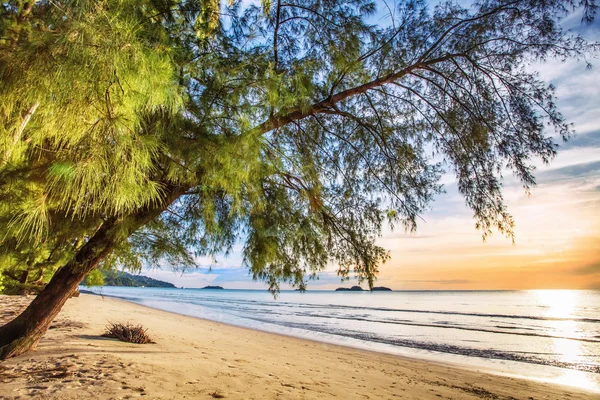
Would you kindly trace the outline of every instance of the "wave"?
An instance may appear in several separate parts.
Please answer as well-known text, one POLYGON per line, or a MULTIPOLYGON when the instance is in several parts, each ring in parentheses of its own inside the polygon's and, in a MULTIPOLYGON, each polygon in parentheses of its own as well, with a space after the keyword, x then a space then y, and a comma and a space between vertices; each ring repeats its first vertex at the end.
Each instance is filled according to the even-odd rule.
MULTIPOLYGON (((455 325, 435 324, 431 324, 408 321, 388 320, 384 320, 365 318, 334 316, 325 316, 321 315, 317 316, 308 314, 296 314, 302 316, 324 318, 338 319, 378 323, 402 325, 411 326, 430 327, 446 329, 455 329, 469 331, 481 332, 512 335, 529 336, 557 339, 564 339, 595 343, 600 343, 600 340, 596 339, 577 337, 561 336, 537 333, 529 332, 520 332, 510 331, 510 332, 498 330, 479 328, 468 327, 455 325)), ((521 329, 519 328, 510 328, 513 329, 521 329)))
POLYGON ((286 305, 285 306, 293 305, 311 308, 319 308, 331 310, 332 309, 381 311, 390 312, 413 313, 423 314, 454 315, 491 318, 516 319, 521 319, 547 321, 570 321, 579 322, 600 323, 600 319, 583 317, 557 317, 543 316, 521 315, 499 314, 468 312, 446 311, 414 309, 400 309, 380 307, 369 307, 349 306, 332 304, 320 305, 301 303, 282 303, 278 304, 263 302, 256 302, 275 307, 286 305))
MULTIPOLYGON (((547 333, 540 333, 531 328, 520 326, 492 326, 500 329, 493 329, 481 327, 469 326, 462 325, 455 322, 445 321, 441 321, 434 323, 421 322, 410 320, 392 318, 386 319, 371 318, 368 314, 360 315, 329 315, 312 313, 299 311, 295 311, 291 314, 288 312, 278 312, 271 309, 272 303, 264 303, 266 309, 259 309, 255 307, 249 306, 244 302, 228 301, 226 304, 221 301, 213 304, 206 304, 206 302, 199 302, 194 304, 213 309, 217 309, 223 311, 230 311, 239 316, 245 318, 247 314, 259 314, 266 313, 271 317, 279 315, 287 317, 294 316, 319 319, 320 318, 327 319, 357 321, 396 325, 449 329, 496 334, 511 335, 546 338, 553 339, 561 339, 593 343, 600 343, 600 339, 596 336, 588 337, 555 335, 547 333)), ((547 330, 547 328, 541 327, 540 330, 547 330)), ((267 321, 275 323, 271 318, 267 321)), ((297 306, 300 304, 293 304, 297 306)))
POLYGON ((524 355, 529 353, 501 351, 492 349, 479 349, 467 347, 406 339, 393 339, 374 334, 344 329, 334 328, 318 325, 304 323, 286 322, 274 321, 250 316, 245 318, 247 318, 255 321, 274 324, 286 327, 312 331, 356 339, 364 341, 380 343, 399 347, 403 347, 454 354, 472 357, 488 358, 501 360, 514 361, 565 368, 582 371, 600 374, 600 364, 594 363, 581 363, 547 359, 535 356, 533 352, 527 355, 524 355))
MULTIPOLYGON (((297 307, 333 310, 337 309, 348 310, 375 311, 409 313, 447 315, 453 315, 477 317, 511 319, 520 319, 546 321, 566 321, 595 323, 600 323, 600 319, 583 317, 559 317, 543 316, 521 315, 499 314, 468 312, 433 310, 411 309, 400 309, 381 307, 372 307, 350 306, 335 304, 319 304, 280 302, 275 303, 255 300, 232 300, 228 299, 227 303, 243 304, 247 304, 251 303, 258 304, 268 307, 287 307, 292 306, 297 307)), ((204 298, 198 300, 211 300, 222 304, 223 299, 219 298, 204 298)))

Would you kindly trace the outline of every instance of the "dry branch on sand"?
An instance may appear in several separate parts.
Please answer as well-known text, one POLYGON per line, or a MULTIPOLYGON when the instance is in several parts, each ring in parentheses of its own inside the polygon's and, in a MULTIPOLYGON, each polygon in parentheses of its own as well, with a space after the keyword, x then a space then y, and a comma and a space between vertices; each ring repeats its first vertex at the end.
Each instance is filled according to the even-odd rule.
POLYGON ((105 332, 101 336, 110 338, 114 338, 126 342, 138 344, 151 344, 156 343, 147 335, 147 330, 141 325, 134 325, 128 322, 127 324, 109 322, 105 332))

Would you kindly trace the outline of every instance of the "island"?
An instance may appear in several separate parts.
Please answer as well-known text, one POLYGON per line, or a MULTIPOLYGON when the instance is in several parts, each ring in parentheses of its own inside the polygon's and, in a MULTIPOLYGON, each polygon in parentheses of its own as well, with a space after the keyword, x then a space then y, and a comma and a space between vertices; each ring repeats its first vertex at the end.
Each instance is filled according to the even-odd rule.
MULTIPOLYGON (((352 286, 351 288, 347 288, 341 287, 336 289, 335 291, 365 291, 359 286, 352 286)), ((381 286, 379 287, 374 287, 373 286, 372 291, 392 291, 392 289, 385 287, 381 286)))
POLYGON ((372 291, 391 291, 393 290, 387 287, 379 286, 381 287, 374 287, 373 286, 372 291))
POLYGON ((336 289, 335 291, 363 291, 363 290, 360 286, 356 286, 356 285, 350 288, 346 288, 342 287, 336 289))
POLYGON ((200 289, 207 290, 224 290, 224 288, 220 286, 206 286, 200 289))

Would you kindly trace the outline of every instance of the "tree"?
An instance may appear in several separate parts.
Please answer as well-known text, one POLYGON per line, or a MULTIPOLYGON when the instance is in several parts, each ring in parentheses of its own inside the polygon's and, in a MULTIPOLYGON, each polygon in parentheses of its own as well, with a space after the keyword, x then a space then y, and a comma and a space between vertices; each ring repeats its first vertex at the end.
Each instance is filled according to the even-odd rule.
POLYGON ((341 277, 355 276, 373 286, 379 264, 386 261, 389 253, 374 243, 385 222, 414 231, 419 215, 441 189, 437 181, 443 165, 432 161, 434 151, 456 172, 458 187, 485 237, 494 229, 512 237, 513 221, 502 202, 501 173, 507 165, 521 180, 526 190, 535 184, 531 159, 551 160, 558 147, 547 126, 566 140, 572 131, 555 106, 554 90, 525 68, 529 62, 551 58, 583 58, 598 48, 561 29, 560 20, 574 9, 582 9, 585 23, 593 20, 596 8, 594 1, 482 0, 467 8, 445 2, 430 10, 423 0, 402 0, 390 14, 390 26, 374 26, 367 22, 377 9, 370 0, 289 0, 245 6, 235 0, 220 10, 218 1, 124 0, 3 3, 0 52, 2 157, 0 194, 15 206, 1 209, 6 236, 24 253, 37 252, 36 245, 51 248, 57 231, 64 230, 64 260, 43 290, 23 313, 0 329, 0 359, 20 354, 35 346, 80 280, 103 262, 132 264, 165 260, 193 267, 195 254, 212 255, 229 251, 237 239, 245 240, 244 259, 254 278, 265 281, 274 293, 284 281, 302 289, 329 262, 335 262, 341 277))

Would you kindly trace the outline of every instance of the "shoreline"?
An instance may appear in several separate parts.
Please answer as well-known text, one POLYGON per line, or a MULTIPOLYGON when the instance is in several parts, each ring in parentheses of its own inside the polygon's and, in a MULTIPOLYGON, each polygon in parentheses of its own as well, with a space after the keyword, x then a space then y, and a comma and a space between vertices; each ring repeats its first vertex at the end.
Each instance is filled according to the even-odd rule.
MULTIPOLYGON (((347 348, 401 358, 408 361, 414 360, 438 365, 488 373, 494 375, 527 380, 543 383, 556 384, 590 392, 596 394, 600 394, 600 375, 587 371, 531 362, 480 357, 461 354, 441 352, 427 349, 398 346, 394 349, 384 344, 359 340, 350 337, 342 337, 344 343, 340 343, 339 337, 332 334, 324 334, 320 332, 306 331, 317 335, 312 337, 306 337, 305 332, 299 332, 297 327, 288 332, 282 332, 274 329, 249 326, 239 323, 208 318, 185 312, 178 312, 170 309, 157 307, 125 299, 119 296, 83 289, 80 293, 106 297, 126 302, 150 309, 166 312, 252 331, 258 331, 274 335, 347 348)), ((245 292, 247 289, 238 289, 245 292)))
MULTIPOLYGON (((154 398, 275 398, 477 398, 505 399, 514 398, 558 398, 585 399, 594 397, 594 391, 513 376, 504 376, 488 369, 463 367, 441 361, 427 361, 406 356, 396 355, 246 328, 157 309, 106 295, 82 293, 80 297, 69 300, 36 351, 0 363, 0 381, 8 390, 0 395, 0 399, 27 395, 36 398, 80 398, 88 396, 100 399, 137 397, 144 395, 154 398), (157 343, 153 345, 135 345, 99 337, 108 321, 141 323, 157 343)), ((8 299, 3 295, 0 300, 3 309, 8 299)))
MULTIPOLYGON (((263 333, 301 341, 305 341, 314 344, 322 344, 339 347, 350 350, 355 350, 361 352, 373 353, 386 356, 397 357, 406 361, 418 361, 435 364, 439 366, 454 367, 469 370, 474 370, 497 375, 518 378, 528 379, 527 377, 519 375, 498 372, 492 368, 480 367, 472 367, 465 364, 442 360, 432 360, 425 358, 414 357, 407 355, 389 353, 383 350, 371 349, 345 344, 334 343, 329 341, 312 339, 290 334, 266 330, 256 329, 222 321, 217 321, 174 311, 167 310, 138 303, 124 299, 114 295, 102 294, 86 290, 80 290, 81 294, 104 297, 107 297, 114 300, 128 303, 154 311, 158 311, 208 322, 229 327, 246 330, 252 332, 259 332, 263 333)), ((547 382, 544 379, 540 382, 547 382)))

